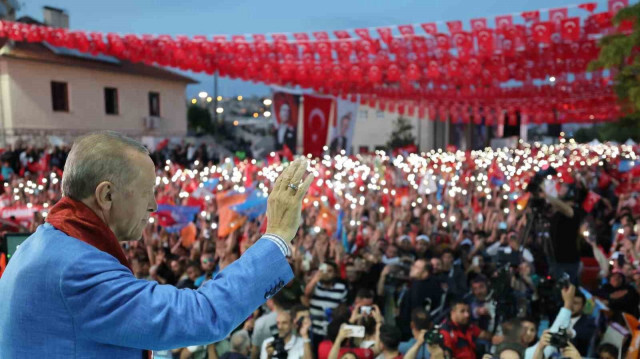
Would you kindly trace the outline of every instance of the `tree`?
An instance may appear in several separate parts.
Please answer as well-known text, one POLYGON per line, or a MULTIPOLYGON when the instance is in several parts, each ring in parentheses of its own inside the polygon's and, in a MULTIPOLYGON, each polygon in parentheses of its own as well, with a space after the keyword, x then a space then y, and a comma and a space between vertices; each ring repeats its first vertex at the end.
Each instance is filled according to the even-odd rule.
POLYGON ((389 141, 388 140, 387 145, 390 149, 394 149, 407 146, 413 144, 417 141, 413 135, 413 127, 409 120, 400 116, 394 123, 394 129, 391 134, 389 141))
POLYGON ((197 133, 197 134, 210 133, 214 132, 214 127, 211 120, 211 115, 208 109, 202 107, 198 105, 190 105, 188 108, 187 113, 188 129, 197 133))
POLYGON ((618 26, 622 23, 633 23, 633 29, 630 35, 618 33, 606 36, 602 38, 599 44, 601 50, 598 59, 593 61, 589 66, 589 70, 604 69, 613 69, 615 74, 614 83, 614 88, 620 100, 623 111, 631 114, 630 119, 640 119, 640 53, 637 49, 640 44, 640 29, 638 21, 640 18, 640 2, 634 5, 621 9, 613 19, 614 25, 618 26))

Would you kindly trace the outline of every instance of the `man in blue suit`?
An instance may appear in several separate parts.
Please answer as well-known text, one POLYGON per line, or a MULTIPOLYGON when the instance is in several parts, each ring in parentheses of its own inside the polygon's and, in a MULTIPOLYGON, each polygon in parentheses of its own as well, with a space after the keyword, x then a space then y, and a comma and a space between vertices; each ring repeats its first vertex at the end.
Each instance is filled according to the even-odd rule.
POLYGON ((290 253, 289 244, 295 235, 300 221, 302 199, 314 177, 310 175, 302 182, 307 165, 305 160, 294 161, 278 178, 269 197, 267 212, 268 224, 267 233, 238 259, 197 290, 182 289, 134 278, 119 242, 139 240, 152 212, 157 209, 154 191, 156 177, 154 165, 146 148, 137 142, 113 131, 84 136, 75 143, 66 162, 62 182, 63 198, 50 211, 46 221, 15 253, 0 280, 0 358, 145 358, 150 356, 148 351, 207 344, 223 339, 259 306, 278 291, 294 277, 286 258, 290 253))

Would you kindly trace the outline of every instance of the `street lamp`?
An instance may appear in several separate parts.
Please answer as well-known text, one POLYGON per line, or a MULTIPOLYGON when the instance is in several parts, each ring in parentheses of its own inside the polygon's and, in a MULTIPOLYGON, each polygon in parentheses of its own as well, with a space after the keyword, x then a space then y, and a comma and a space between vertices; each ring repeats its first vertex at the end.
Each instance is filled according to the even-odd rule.
POLYGON ((199 91, 198 97, 202 99, 204 99, 208 97, 208 96, 207 92, 201 91, 200 93, 199 91))
POLYGON ((264 105, 266 106, 270 106, 272 104, 272 100, 270 99, 265 99, 263 102, 264 105))

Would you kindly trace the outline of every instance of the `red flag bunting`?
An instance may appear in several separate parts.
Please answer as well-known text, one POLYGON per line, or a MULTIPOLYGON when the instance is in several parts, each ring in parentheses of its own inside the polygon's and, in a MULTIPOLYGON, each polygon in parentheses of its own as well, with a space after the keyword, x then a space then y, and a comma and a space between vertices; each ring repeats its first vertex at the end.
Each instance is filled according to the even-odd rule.
POLYGON ((327 32, 321 31, 319 32, 313 32, 313 36, 319 41, 327 41, 329 40, 329 36, 327 32))
POLYGON ((591 13, 595 12, 594 11, 597 7, 597 3, 585 3, 578 5, 578 7, 591 13))
POLYGON ((486 18, 478 18, 476 19, 472 19, 470 22, 471 28, 473 32, 476 32, 487 28, 487 22, 486 18))
POLYGON ((450 33, 454 34, 461 31, 463 26, 461 21, 450 21, 446 23, 450 33))
POLYGON ((391 28, 387 27, 383 28, 378 28, 376 29, 383 41, 388 44, 389 43, 391 42, 392 36, 392 32, 391 28))
POLYGON ((425 23, 421 24, 421 26, 426 33, 432 35, 436 35, 438 31, 437 29, 437 25, 434 23, 425 23))
POLYGON ((550 21, 558 25, 560 25, 563 20, 567 19, 568 15, 568 11, 567 8, 560 8, 556 9, 553 9, 549 10, 549 21, 550 21))
POLYGON ((541 43, 549 43, 551 40, 551 35, 553 31, 552 22, 540 22, 532 25, 532 36, 535 41, 541 43))
POLYGON ((608 0, 608 9, 611 16, 615 16, 619 10, 623 8, 628 6, 628 0, 608 0))
POLYGON ((534 10, 536 11, 526 11, 521 13, 521 15, 525 21, 530 22, 528 21, 534 22, 538 22, 539 20, 540 14, 538 10, 534 10))
POLYGON ((369 31, 367 28, 358 28, 360 29, 355 29, 354 32, 361 38, 367 40, 371 38, 369 31))
POLYGON ((580 39, 580 21, 579 17, 575 17, 567 19, 562 21, 561 34, 564 39, 569 40, 576 41, 580 39))
POLYGON ((413 25, 399 25, 398 28, 401 34, 407 36, 414 35, 414 30, 413 25))
POLYGON ((496 29, 501 30, 499 31, 504 31, 509 28, 513 25, 513 20, 511 15, 504 15, 502 16, 496 16, 495 19, 496 29))
POLYGON ((349 35, 348 31, 342 30, 336 30, 338 31, 334 31, 335 36, 339 39, 347 39, 351 38, 350 33, 349 35))

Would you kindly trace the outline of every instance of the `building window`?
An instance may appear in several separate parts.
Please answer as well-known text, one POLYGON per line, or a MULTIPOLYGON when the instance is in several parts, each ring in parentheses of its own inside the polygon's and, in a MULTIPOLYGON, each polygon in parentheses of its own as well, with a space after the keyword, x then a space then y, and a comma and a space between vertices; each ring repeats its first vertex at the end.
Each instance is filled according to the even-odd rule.
POLYGON ((160 115, 160 94, 156 92, 149 92, 149 115, 159 117, 160 115))
POLYGON ((111 115, 115 115, 119 114, 118 92, 117 88, 112 88, 106 87, 108 88, 104 88, 105 110, 106 114, 111 115))
POLYGON ((51 83, 52 101, 53 111, 65 112, 69 112, 68 84, 65 82, 58 82, 52 81, 51 83))

